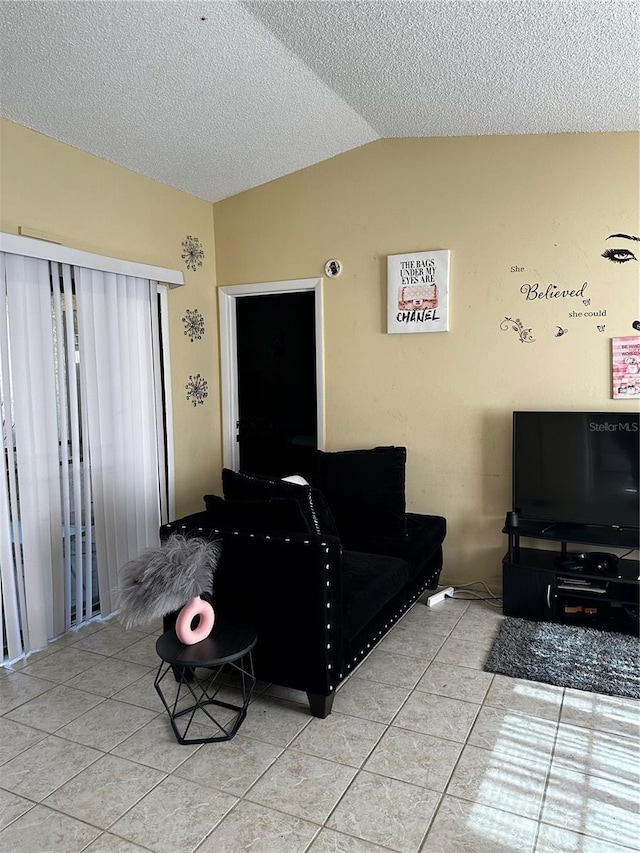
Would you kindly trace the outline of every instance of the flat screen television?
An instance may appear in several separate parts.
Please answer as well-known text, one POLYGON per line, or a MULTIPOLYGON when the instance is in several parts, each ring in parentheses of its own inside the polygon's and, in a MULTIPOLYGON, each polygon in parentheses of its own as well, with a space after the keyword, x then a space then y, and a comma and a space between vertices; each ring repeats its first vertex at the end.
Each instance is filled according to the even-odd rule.
POLYGON ((640 414, 615 412, 560 412, 518 411, 513 413, 513 507, 522 521, 559 525, 625 529, 633 532, 639 529, 640 414))

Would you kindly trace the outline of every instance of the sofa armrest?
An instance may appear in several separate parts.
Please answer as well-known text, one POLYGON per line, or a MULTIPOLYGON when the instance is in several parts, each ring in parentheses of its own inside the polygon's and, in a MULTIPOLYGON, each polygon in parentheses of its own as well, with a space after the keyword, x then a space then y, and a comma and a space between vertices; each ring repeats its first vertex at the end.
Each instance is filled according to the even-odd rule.
POLYGON ((162 539, 173 533, 223 538, 222 553, 214 581, 214 608, 222 615, 244 619, 256 628, 259 640, 254 653, 257 674, 261 679, 315 694, 329 695, 337 684, 342 670, 342 596, 341 581, 342 547, 339 539, 333 536, 302 534, 270 534, 225 530, 214 526, 206 513, 198 513, 161 528, 162 539))
POLYGON ((424 547, 432 552, 444 541, 447 531, 446 521, 445 517, 415 513, 407 513, 407 533, 412 540, 421 540, 424 547))

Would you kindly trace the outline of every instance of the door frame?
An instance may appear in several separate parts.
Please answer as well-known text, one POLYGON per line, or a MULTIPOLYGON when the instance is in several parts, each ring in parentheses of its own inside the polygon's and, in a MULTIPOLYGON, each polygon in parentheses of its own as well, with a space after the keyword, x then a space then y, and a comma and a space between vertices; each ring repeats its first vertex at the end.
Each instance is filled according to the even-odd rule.
POLYGON ((238 297, 251 295, 255 296, 313 291, 315 308, 316 374, 317 423, 317 444, 319 449, 324 449, 325 426, 324 373, 324 356, 322 278, 313 278, 282 281, 266 282, 218 287, 220 341, 222 437, 223 445, 223 466, 237 471, 239 467, 239 449, 237 440, 239 415, 238 392, 236 301, 238 297))

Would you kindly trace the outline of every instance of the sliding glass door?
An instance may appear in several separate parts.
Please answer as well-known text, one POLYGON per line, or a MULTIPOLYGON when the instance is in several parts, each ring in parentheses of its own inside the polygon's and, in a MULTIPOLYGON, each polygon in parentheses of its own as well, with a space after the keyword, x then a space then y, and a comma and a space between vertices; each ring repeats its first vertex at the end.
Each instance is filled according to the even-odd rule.
POLYGON ((117 608, 118 572, 145 547, 157 543, 159 523, 168 520, 169 492, 165 372, 162 310, 164 289, 152 280, 0 252, 0 394, 3 458, 0 468, 0 614, 4 660, 14 659, 98 613, 107 616, 117 608))

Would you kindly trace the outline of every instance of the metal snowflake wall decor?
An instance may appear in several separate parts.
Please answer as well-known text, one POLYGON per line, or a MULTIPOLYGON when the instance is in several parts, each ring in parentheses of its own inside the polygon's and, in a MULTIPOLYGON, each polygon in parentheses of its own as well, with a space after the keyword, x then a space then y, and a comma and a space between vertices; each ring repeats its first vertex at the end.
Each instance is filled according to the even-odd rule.
POLYGON ((195 408, 198 405, 202 405, 208 396, 208 383, 199 373, 194 376, 190 375, 189 380, 185 386, 187 392, 186 396, 186 400, 192 403, 195 408))
POLYGON ((204 336, 205 330, 204 316, 196 309, 186 309, 186 315, 181 319, 185 326, 184 334, 188 336, 192 342, 199 340, 204 336))
POLYGON ((182 242, 183 251, 182 258, 185 262, 187 269, 195 270, 203 265, 203 261, 205 254, 201 244, 198 238, 187 234, 186 240, 182 242))

